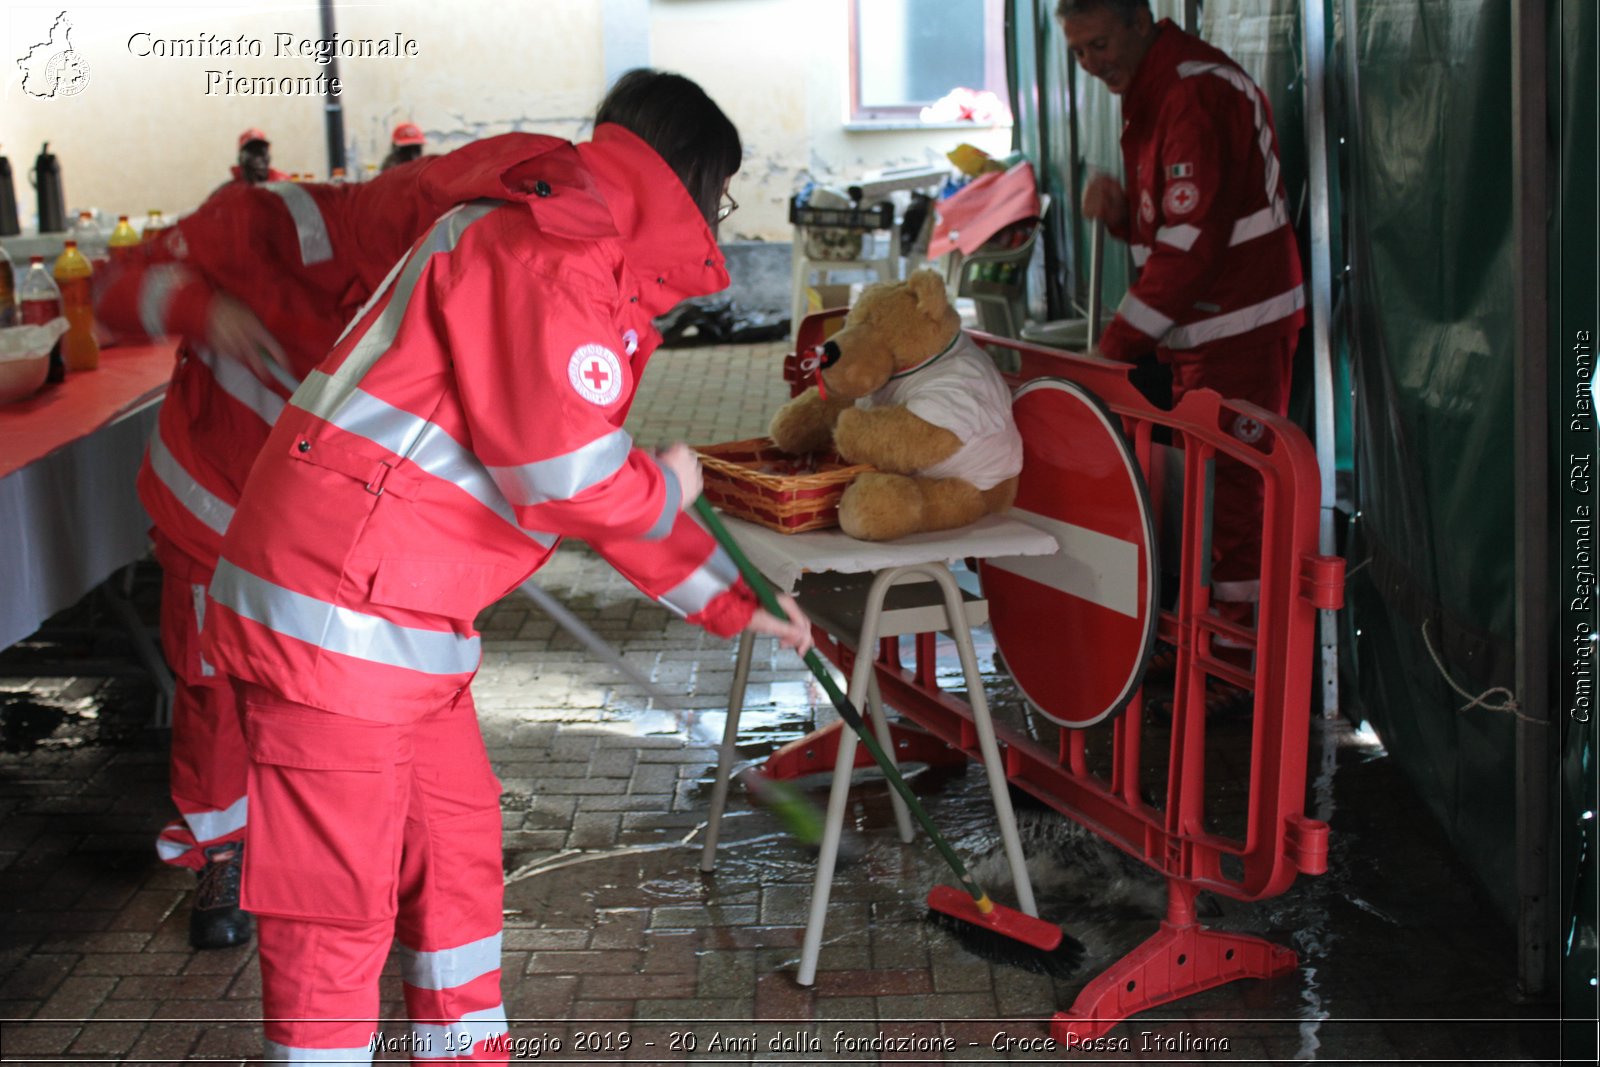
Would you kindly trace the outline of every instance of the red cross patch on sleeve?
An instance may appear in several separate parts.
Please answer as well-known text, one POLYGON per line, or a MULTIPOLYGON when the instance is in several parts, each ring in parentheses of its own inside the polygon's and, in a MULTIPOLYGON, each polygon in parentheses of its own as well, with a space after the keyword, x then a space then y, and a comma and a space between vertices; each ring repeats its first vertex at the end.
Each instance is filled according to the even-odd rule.
POLYGON ((1186 215, 1195 210, 1200 203, 1200 193, 1195 183, 1187 180, 1173 182, 1167 188, 1163 198, 1163 207, 1165 214, 1169 217, 1186 215))
POLYGON ((609 405, 618 399, 622 390, 623 372, 618 356, 603 345, 590 343, 578 347, 569 359, 568 371, 569 381, 578 395, 588 402, 601 406, 609 405))

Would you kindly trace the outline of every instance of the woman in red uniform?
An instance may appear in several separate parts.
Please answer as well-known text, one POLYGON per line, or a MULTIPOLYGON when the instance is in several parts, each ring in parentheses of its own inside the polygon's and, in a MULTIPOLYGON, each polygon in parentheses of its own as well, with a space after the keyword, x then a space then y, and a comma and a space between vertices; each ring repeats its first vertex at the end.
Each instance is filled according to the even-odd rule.
POLYGON ((199 623, 222 541, 251 467, 292 390, 325 356, 394 264, 441 213, 459 202, 499 190, 499 174, 537 151, 532 139, 506 135, 359 185, 231 183, 156 239, 137 248, 111 272, 97 302, 97 318, 125 338, 179 337, 176 368, 138 479, 139 496, 153 522, 156 554, 163 570, 161 643, 177 682, 172 718, 170 792, 180 817, 164 827, 156 846, 163 861, 200 873, 188 935, 194 948, 225 948, 249 940, 250 917, 238 907, 242 841, 247 821, 246 756, 232 685, 199 654, 199 623))
POLYGON ((678 76, 638 70, 623 77, 600 106, 592 142, 537 138, 541 151, 503 173, 498 194, 457 206, 420 238, 280 416, 247 485, 211 585, 205 627, 207 659, 238 682, 251 765, 243 903, 258 919, 269 1059, 287 1062, 361 1061, 371 1046, 380 972, 393 939, 398 939, 414 1056, 506 1061, 506 1017, 499 990, 502 880, 498 794, 467 690, 481 658, 473 618, 540 566, 564 534, 583 538, 645 592, 719 636, 749 628, 805 649, 810 629, 790 601, 787 620, 765 615, 708 533, 683 511, 699 493, 699 465, 683 445, 658 454, 635 448, 622 425, 643 365, 659 339, 651 320, 685 298, 720 291, 728 282, 714 232, 721 202, 742 154, 736 129, 695 84, 678 76))

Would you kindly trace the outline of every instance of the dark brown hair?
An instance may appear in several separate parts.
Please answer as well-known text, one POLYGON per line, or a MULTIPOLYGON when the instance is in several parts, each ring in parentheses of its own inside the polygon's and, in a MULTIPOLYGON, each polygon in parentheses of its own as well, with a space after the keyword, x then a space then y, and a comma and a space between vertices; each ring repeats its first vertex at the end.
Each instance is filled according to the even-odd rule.
POLYGON ((680 75, 641 68, 626 72, 611 88, 595 113, 595 124, 614 123, 633 132, 651 146, 675 172, 706 220, 714 228, 725 181, 738 170, 742 161, 742 144, 737 130, 718 106, 695 82, 680 75))

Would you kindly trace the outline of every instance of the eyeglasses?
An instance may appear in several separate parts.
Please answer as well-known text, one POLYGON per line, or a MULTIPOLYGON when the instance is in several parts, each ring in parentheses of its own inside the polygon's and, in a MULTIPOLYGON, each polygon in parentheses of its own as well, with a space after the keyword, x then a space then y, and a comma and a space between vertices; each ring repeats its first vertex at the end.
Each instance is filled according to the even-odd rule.
POLYGON ((739 208, 739 203, 730 195, 724 194, 725 200, 719 205, 716 216, 716 220, 720 222, 726 219, 739 208))

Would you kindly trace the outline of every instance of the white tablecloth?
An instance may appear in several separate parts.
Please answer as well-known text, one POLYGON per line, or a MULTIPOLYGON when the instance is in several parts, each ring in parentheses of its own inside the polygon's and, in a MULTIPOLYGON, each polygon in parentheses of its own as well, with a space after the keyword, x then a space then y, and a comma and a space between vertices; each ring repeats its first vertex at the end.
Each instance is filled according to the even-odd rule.
POLYGON ((75 602, 121 567, 140 558, 149 547, 149 520, 137 498, 135 480, 145 446, 155 426, 160 404, 159 396, 0 479, 0 536, 6 540, 0 555, 0 649, 32 634, 46 619, 75 602))
POLYGON ((1053 536, 1019 519, 994 514, 959 530, 918 534, 890 542, 866 542, 851 537, 836 529, 785 535, 737 518, 724 517, 724 523, 754 565, 778 588, 792 593, 802 573, 827 571, 849 573, 873 572, 895 566, 934 562, 948 562, 969 557, 985 558, 1052 555, 1060 549, 1053 536))

